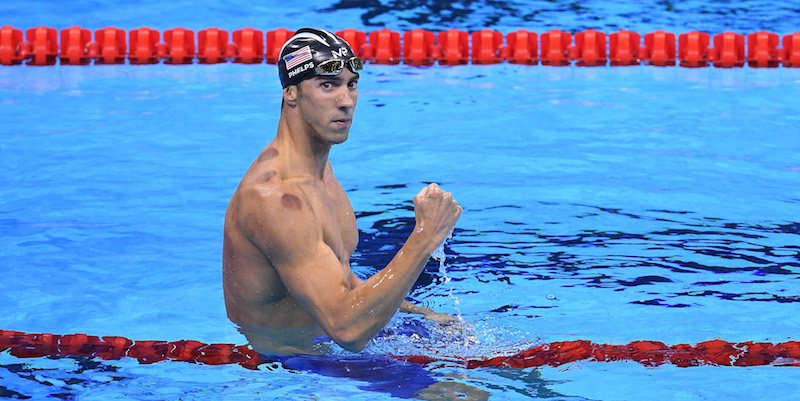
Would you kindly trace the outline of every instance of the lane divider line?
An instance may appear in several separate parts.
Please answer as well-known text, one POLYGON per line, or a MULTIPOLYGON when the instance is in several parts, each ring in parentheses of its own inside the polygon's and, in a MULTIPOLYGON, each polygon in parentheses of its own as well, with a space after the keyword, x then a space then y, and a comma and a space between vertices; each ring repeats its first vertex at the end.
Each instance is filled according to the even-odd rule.
MULTIPOLYGON (((642 35, 628 30, 622 30, 608 34, 592 29, 573 33, 556 29, 541 33, 522 29, 504 34, 492 28, 469 32, 453 29, 437 32, 415 29, 401 33, 388 29, 366 32, 349 28, 335 32, 347 41, 360 57, 373 64, 445 65, 510 63, 555 66, 623 66, 638 65, 735 68, 747 65, 755 68, 800 67, 800 32, 784 35, 782 41, 777 33, 761 31, 744 34, 729 31, 712 35, 706 32, 692 31, 679 34, 659 30, 642 35)), ((21 30, 8 25, 0 27, 0 65, 26 65, 41 66, 56 65, 123 64, 146 65, 162 62, 166 64, 213 64, 227 62, 250 64, 277 64, 281 47, 295 32, 284 28, 265 31, 247 27, 230 32, 213 27, 196 32, 179 27, 162 32, 144 26, 127 32, 114 26, 95 30, 93 39, 91 30, 76 26, 60 29, 42 26, 21 30)))
MULTIPOLYGON (((511 355, 478 358, 438 357, 419 355, 391 356, 395 359, 423 365, 443 361, 455 363, 470 369, 485 367, 523 368, 545 366, 556 366, 579 361, 595 362, 634 361, 646 366, 657 366, 668 364, 683 367, 710 365, 743 367, 768 365, 779 366, 800 366, 800 341, 788 341, 780 343, 756 342, 729 342, 718 340, 702 342, 694 345, 680 344, 670 346, 658 341, 634 341, 623 345, 599 344, 584 340, 544 343, 511 355)), ((0 330, 0 352, 8 352, 17 358, 28 358, 54 356, 73 356, 96 357, 107 360, 112 360, 126 357, 138 359, 139 363, 146 364, 169 360, 211 365, 238 364, 249 369, 257 369, 259 365, 272 362, 245 345, 223 344, 206 344, 195 340, 167 341, 133 341, 124 337, 112 336, 101 337, 83 334, 58 335, 47 333, 34 334, 16 331, 0 330)))

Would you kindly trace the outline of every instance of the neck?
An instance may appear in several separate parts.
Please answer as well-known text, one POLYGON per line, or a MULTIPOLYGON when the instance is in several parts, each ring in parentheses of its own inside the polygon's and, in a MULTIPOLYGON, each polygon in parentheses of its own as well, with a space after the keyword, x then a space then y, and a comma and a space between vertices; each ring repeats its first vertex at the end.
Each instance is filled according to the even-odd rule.
POLYGON ((279 121, 277 135, 271 144, 280 150, 282 154, 287 155, 288 166, 294 175, 309 175, 320 179, 324 177, 330 151, 332 145, 320 142, 314 134, 307 131, 307 127, 297 120, 287 116, 283 111, 279 121))

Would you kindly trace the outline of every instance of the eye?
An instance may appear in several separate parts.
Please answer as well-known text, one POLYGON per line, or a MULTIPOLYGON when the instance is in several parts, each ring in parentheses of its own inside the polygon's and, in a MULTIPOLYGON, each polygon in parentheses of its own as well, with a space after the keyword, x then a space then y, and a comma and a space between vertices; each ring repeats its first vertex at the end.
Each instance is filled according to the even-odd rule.
POLYGON ((353 80, 348 83, 348 87, 352 89, 358 88, 357 87, 358 80, 357 82, 357 80, 353 80))
POLYGON ((331 82, 329 81, 325 81, 321 83, 321 87, 324 89, 330 89, 335 85, 331 82))

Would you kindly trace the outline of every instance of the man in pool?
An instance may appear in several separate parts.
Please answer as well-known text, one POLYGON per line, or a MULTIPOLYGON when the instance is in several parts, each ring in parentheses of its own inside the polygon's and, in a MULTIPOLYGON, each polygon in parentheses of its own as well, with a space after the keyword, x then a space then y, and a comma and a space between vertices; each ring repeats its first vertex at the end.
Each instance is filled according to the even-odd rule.
POLYGON ((223 283, 227 313, 258 352, 271 355, 320 353, 326 351, 314 341, 324 335, 349 351, 358 352, 383 329, 398 310, 421 314, 432 320, 447 324, 453 317, 415 306, 404 300, 432 254, 453 230, 462 210, 451 194, 432 184, 422 189, 413 199, 416 225, 400 251, 382 270, 363 281, 352 273, 349 259, 358 242, 358 232, 352 207, 343 189, 334 176, 328 158, 332 146, 344 142, 348 137, 358 96, 357 85, 362 64, 344 40, 327 31, 302 28, 282 48, 278 65, 283 92, 281 112, 276 135, 249 168, 229 203, 225 219, 223 253, 223 283))

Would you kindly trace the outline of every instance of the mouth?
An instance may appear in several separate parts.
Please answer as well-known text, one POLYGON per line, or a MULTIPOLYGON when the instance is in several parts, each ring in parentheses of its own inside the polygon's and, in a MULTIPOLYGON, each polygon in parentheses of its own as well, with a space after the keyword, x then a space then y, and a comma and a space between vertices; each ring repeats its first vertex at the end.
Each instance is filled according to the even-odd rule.
POLYGON ((341 126, 345 126, 350 124, 352 120, 351 118, 341 118, 343 119, 339 119, 333 120, 334 123, 341 126))

